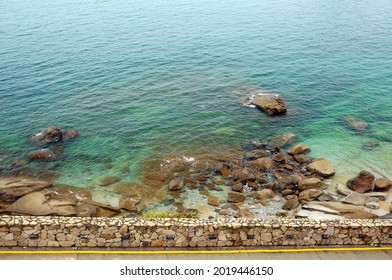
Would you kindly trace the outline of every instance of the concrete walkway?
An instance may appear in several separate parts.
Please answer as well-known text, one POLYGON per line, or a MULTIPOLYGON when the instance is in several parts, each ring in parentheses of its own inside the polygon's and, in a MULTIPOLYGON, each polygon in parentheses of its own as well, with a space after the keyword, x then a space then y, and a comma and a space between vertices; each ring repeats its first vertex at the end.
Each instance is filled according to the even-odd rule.
MULTIPOLYGON (((392 251, 389 247, 387 250, 370 250, 367 247, 363 252, 353 247, 353 251, 348 248, 340 248, 344 251, 331 251, 327 249, 322 251, 296 252, 256 252, 242 248, 237 248, 242 252, 233 252, 231 247, 230 252, 224 253, 224 250, 218 251, 205 251, 201 252, 196 250, 178 249, 176 251, 169 249, 157 251, 151 250, 136 250, 128 251, 137 254, 127 254, 127 251, 123 251, 107 250, 88 250, 75 250, 75 253, 68 251, 61 253, 62 251, 45 250, 44 252, 31 250, 25 251, 19 249, 18 254, 13 254, 14 250, 0 250, 0 260, 392 260, 392 251)), ((275 250, 275 247, 262 249, 268 249, 275 250)))

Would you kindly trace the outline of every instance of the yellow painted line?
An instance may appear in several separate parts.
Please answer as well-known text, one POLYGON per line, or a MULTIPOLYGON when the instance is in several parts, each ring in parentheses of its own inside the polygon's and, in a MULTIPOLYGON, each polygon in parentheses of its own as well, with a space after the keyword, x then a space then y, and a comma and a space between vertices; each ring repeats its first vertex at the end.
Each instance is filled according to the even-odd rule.
POLYGON ((298 253, 309 252, 332 251, 381 251, 392 250, 392 247, 361 247, 349 248, 351 247, 337 248, 335 247, 331 248, 325 247, 327 248, 310 248, 276 249, 253 249, 245 250, 247 249, 231 250, 174 250, 144 251, 118 250, 120 251, 112 250, 114 251, 96 250, 85 250, 81 249, 69 250, 58 250, 54 251, 44 250, 1 250, 0 255, 14 255, 21 254, 19 255, 38 254, 46 255, 67 254, 95 254, 118 255, 149 255, 172 254, 225 254, 248 253, 298 253))

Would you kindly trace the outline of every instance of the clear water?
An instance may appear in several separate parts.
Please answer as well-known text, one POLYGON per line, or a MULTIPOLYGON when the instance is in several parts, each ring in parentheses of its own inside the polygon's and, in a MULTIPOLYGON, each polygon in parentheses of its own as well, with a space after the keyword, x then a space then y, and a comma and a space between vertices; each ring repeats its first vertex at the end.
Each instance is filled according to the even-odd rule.
MULTIPOLYGON (((286 0, 266 1, 258 0, 198 1, 170 0, 132 1, 88 0, 20 1, 2 0, 0 7, 0 149, 18 151, 22 157, 34 148, 27 143, 27 136, 52 125, 81 130, 82 137, 65 145, 66 158, 58 162, 44 163, 31 163, 30 167, 55 171, 62 175, 57 182, 84 187, 96 185, 97 178, 107 175, 118 175, 125 181, 138 181, 151 163, 174 156, 188 156, 237 150, 249 140, 260 139, 279 133, 294 133, 311 146, 312 155, 329 158, 335 164, 338 176, 355 173, 362 168, 371 168, 382 174, 391 174, 392 152, 392 5, 389 0, 286 0), (282 94, 289 107, 288 115, 272 118, 257 110, 241 106, 242 98, 252 89, 263 89, 282 94), (358 116, 369 122, 370 129, 360 135, 347 128, 342 120, 343 116, 358 116), (361 145, 368 140, 378 140, 381 146, 375 150, 364 150, 361 145), (125 166, 130 172, 122 172, 125 166)), ((2 154, 1 161, 6 162, 10 158, 2 154)))

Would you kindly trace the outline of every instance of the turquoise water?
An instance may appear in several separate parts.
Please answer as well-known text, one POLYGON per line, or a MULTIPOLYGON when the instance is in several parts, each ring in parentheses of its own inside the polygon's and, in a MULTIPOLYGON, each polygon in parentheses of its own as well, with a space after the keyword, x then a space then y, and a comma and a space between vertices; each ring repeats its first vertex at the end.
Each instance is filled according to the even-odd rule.
MULTIPOLYGON (((62 175, 57 182, 80 186, 95 185, 99 176, 118 175, 125 181, 138 181, 150 163, 175 156, 188 156, 237 150, 250 140, 261 139, 279 133, 293 133, 312 147, 312 155, 329 158, 336 166, 338 175, 344 176, 364 168, 371 168, 382 174, 389 174, 392 160, 392 5, 389 0, 335 0, 219 1, 209 0, 187 1, 171 0, 99 1, 95 0, 13 1, 0 1, 0 150, 12 150, 22 158, 34 148, 27 143, 27 136, 51 125, 78 129, 83 136, 66 144, 64 160, 47 163, 29 163, 30 167, 54 171, 62 175), (282 94, 289 107, 287 115, 272 118, 254 109, 242 106, 241 101, 254 88, 282 94), (360 134, 349 129, 342 120, 344 116, 358 116, 369 122, 370 130, 360 134), (375 150, 363 150, 362 143, 374 140, 379 141, 381 147, 375 150)), ((7 155, 1 155, 1 161, 6 164, 15 159, 7 155)))

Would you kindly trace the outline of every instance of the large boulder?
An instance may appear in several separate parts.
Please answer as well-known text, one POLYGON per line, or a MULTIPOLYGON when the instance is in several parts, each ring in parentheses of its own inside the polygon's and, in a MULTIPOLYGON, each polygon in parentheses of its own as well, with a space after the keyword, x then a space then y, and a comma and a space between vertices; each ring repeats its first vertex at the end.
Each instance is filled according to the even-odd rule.
POLYGON ((346 182, 347 187, 357 192, 362 193, 366 192, 373 191, 374 187, 374 180, 375 178, 373 174, 368 171, 364 170, 362 170, 354 177, 350 179, 346 182))
POLYGON ((252 104, 256 106, 257 108, 266 112, 267 114, 272 115, 277 115, 286 113, 287 109, 287 107, 284 101, 279 95, 271 94, 259 94, 254 97, 252 104))
POLYGON ((34 192, 40 191, 48 188, 52 186, 52 183, 31 178, 6 177, 5 177, 0 177, 0 200, 8 200, 13 201, 20 197, 28 194, 34 192))
POLYGON ((360 118, 352 116, 349 116, 344 118, 344 122, 353 130, 360 132, 362 132, 366 130, 368 128, 369 124, 364 120, 360 118))
POLYGON ((310 151, 310 147, 306 144, 304 143, 300 143, 296 145, 287 150, 288 153, 292 155, 296 155, 306 153, 310 151))
POLYGON ((328 160, 324 158, 319 158, 321 159, 314 159, 312 163, 308 165, 308 169, 316 173, 321 176, 325 177, 329 177, 334 175, 335 174, 335 170, 331 162, 328 160))
POLYGON ((52 160, 56 159, 56 157, 54 153, 51 150, 47 149, 43 149, 39 150, 36 150, 29 153, 28 152, 28 156, 29 160, 34 161, 41 161, 52 160))
POLYGON ((22 197, 9 206, 5 211, 8 212, 22 214, 38 216, 51 215, 68 216, 72 216, 76 215, 75 199, 68 200, 66 199, 57 200, 59 199, 51 199, 47 197, 44 193, 40 192, 34 192, 26 195, 22 197))

